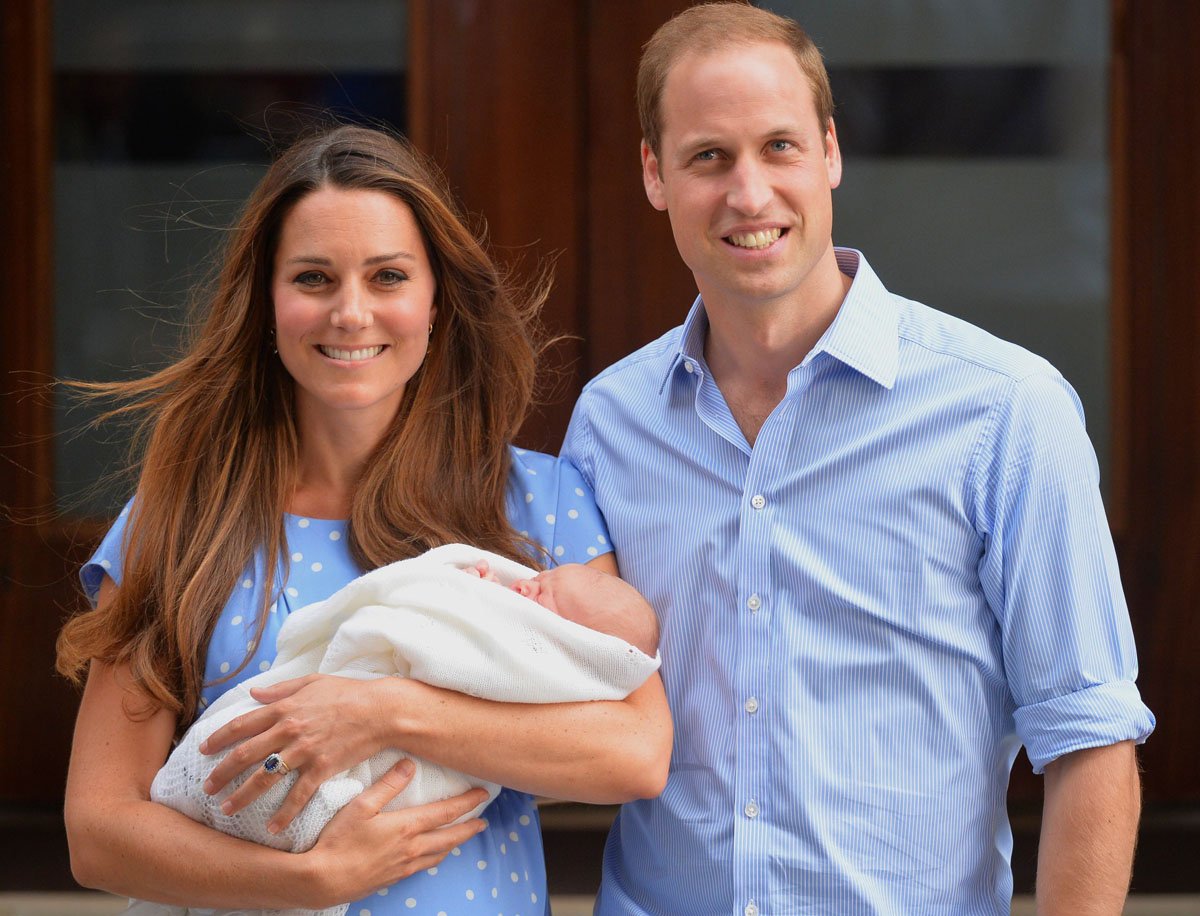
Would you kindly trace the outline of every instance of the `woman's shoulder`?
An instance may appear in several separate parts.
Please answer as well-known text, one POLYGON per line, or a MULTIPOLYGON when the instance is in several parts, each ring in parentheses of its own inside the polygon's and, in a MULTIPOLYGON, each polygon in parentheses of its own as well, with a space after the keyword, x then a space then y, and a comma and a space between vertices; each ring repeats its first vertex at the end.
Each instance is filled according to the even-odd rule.
POLYGON ((96 602, 101 584, 106 576, 111 577, 117 585, 121 585, 123 568, 125 531, 133 505, 132 497, 125 505, 92 555, 80 570, 80 580, 89 602, 94 606, 96 602))
POLYGON ((518 531, 544 547, 558 563, 585 562, 610 550, 607 530, 590 488, 569 460, 541 452, 513 447, 509 481, 508 503, 510 522, 518 531))
POLYGON ((557 504, 563 495, 571 495, 593 502, 590 490, 579 473, 569 461, 543 452, 510 446, 511 461, 508 484, 510 504, 515 500, 526 505, 557 504))
POLYGON ((559 464, 562 459, 550 454, 540 451, 522 448, 514 445, 509 445, 509 451, 513 468, 536 476, 540 472, 552 472, 559 464))

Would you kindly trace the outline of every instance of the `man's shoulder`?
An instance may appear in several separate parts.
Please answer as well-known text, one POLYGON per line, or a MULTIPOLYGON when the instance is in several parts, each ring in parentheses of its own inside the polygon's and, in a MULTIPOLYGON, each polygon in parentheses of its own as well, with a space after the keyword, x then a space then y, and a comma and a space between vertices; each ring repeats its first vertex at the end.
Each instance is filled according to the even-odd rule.
POLYGON ((1061 378, 1061 374, 1049 361, 1018 344, 1003 339, 978 326, 954 315, 915 301, 895 296, 899 309, 898 335, 902 345, 917 348, 932 358, 995 376, 996 382, 1017 382, 1033 376, 1061 378))
POLYGON ((607 367, 585 384, 581 398, 606 394, 627 394, 641 389, 656 392, 662 383, 669 365, 679 350, 682 325, 671 329, 657 339, 646 344, 607 367))

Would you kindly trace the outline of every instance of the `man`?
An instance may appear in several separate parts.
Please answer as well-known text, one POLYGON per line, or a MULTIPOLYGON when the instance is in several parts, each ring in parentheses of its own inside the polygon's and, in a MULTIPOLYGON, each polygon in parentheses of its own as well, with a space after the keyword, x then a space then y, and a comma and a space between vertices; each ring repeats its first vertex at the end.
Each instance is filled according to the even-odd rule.
POLYGON ((625 575, 661 615, 663 672, 676 728, 671 774, 661 798, 625 805, 608 840, 599 914, 1008 914, 1011 837, 1005 804, 1009 771, 1021 743, 1046 779, 1038 884, 1040 913, 1119 914, 1127 889, 1140 805, 1134 749, 1155 725, 1138 695, 1132 635, 1098 488, 1098 472, 1074 391, 1046 361, 946 315, 889 293, 858 251, 833 248, 831 191, 843 177, 828 80, 820 54, 795 23, 738 3, 690 8, 660 29, 646 47, 638 78, 644 184, 651 203, 668 214, 679 253, 695 276, 699 297, 683 325, 602 373, 581 396, 564 447, 595 489, 625 575))

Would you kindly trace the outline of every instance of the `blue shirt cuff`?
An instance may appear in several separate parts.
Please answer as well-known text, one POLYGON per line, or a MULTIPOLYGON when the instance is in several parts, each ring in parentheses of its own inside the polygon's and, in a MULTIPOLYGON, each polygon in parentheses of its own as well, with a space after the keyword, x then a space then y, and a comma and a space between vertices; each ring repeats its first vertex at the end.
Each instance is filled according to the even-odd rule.
POLYGON ((1119 680, 1089 687, 1017 709, 1014 716, 1016 729, 1024 744, 1035 773, 1041 774, 1049 763, 1061 756, 1084 748, 1105 746, 1128 740, 1143 743, 1155 727, 1155 718, 1142 701, 1136 685, 1130 680, 1119 680))

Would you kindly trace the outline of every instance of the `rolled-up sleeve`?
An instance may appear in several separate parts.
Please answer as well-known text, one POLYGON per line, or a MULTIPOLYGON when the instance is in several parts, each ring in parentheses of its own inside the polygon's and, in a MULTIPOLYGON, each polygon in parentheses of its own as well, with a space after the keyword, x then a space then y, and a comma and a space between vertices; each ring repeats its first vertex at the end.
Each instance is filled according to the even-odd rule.
POLYGON ((978 451, 975 480, 976 519, 985 547, 979 566, 980 581, 1000 626, 1005 674, 1014 704, 1015 726, 1036 772, 1064 753, 1131 740, 1141 744, 1154 729, 1155 720, 1138 693, 1136 650, 1113 545, 1099 491, 1098 465, 1086 433, 1078 397, 1061 377, 1048 372, 1016 380, 996 410, 978 451))

